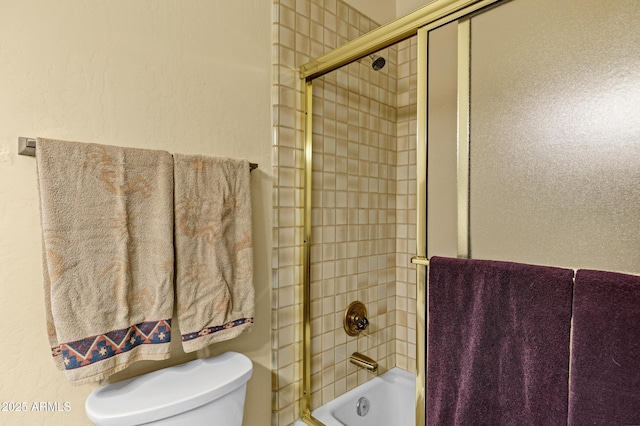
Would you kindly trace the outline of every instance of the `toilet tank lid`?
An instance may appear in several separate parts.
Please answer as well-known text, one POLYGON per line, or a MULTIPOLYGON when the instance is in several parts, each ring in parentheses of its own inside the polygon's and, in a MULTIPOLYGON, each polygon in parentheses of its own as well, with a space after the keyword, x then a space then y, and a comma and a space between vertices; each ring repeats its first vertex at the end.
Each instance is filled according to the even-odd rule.
POLYGON ((248 381, 252 373, 252 362, 244 355, 232 351, 209 358, 196 360, 180 365, 173 366, 137 377, 101 387, 94 391, 86 400, 85 409, 89 419, 102 425, 135 425, 160 420, 196 408, 233 391, 248 381))

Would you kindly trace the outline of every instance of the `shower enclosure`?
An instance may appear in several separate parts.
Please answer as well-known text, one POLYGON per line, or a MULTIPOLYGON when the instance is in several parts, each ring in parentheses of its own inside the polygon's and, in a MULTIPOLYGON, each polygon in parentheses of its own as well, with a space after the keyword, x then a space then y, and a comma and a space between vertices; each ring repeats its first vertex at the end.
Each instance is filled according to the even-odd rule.
POLYGON ((353 353, 362 354, 375 362, 379 374, 397 366, 415 372, 415 303, 407 303, 415 290, 415 276, 409 262, 415 242, 415 137, 409 129, 415 128, 415 72, 411 79, 411 61, 415 62, 416 41, 408 40, 400 44, 383 50, 317 78, 313 83, 312 109, 317 121, 313 132, 311 186, 307 194, 310 198, 310 245, 309 260, 311 404, 317 407, 370 379, 373 374, 350 363, 353 353), (360 314, 362 332, 345 331, 343 324, 347 308, 356 302, 362 302, 366 315, 360 314))
POLYGON ((426 51, 428 31, 460 17, 471 8, 479 9, 493 2, 461 1, 439 1, 347 44, 342 47, 303 66, 301 70, 306 83, 304 251, 303 316, 303 380, 301 404, 302 417, 308 424, 319 424, 311 415, 311 409, 334 397, 336 391, 349 390, 369 377, 365 370, 349 374, 354 367, 346 362, 352 351, 357 350, 381 363, 383 369, 399 365, 419 373, 416 388, 416 424, 424 424, 424 407, 426 232, 426 51), (341 332, 337 305, 345 306, 359 298, 370 304, 372 329, 351 340, 341 332), (366 57, 373 54, 386 56, 387 66, 378 72, 371 69, 366 57), (324 339, 328 346, 337 345, 339 351, 323 352, 324 339), (406 93, 389 93, 390 86, 395 86, 406 93), (412 256, 418 273, 409 269, 412 256), (329 138, 320 127, 329 126, 329 138), (322 386, 332 381, 332 386, 322 386))
POLYGON ((437 0, 409 15, 373 31, 300 67, 306 86, 303 323, 303 375, 301 414, 307 424, 317 424, 310 410, 371 377, 346 361, 354 350, 378 360, 383 370, 398 365, 416 372, 416 425, 425 425, 426 307, 426 278, 429 256, 473 257, 577 268, 595 268, 640 274, 639 228, 640 176, 640 36, 634 27, 640 8, 633 0, 604 5, 597 1, 563 2, 524 0, 437 0), (371 329, 352 339, 341 330, 340 310, 357 298, 369 305, 371 329), (387 65, 379 71, 373 70, 368 55, 384 56, 387 65), (324 352, 325 344, 338 349, 324 352))

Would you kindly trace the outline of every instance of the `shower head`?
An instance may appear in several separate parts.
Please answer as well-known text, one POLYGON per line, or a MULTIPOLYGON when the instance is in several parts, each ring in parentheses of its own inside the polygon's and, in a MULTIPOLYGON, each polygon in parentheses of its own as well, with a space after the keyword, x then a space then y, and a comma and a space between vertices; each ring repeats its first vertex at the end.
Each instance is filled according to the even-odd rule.
POLYGON ((377 71, 381 69, 385 66, 386 62, 386 61, 383 57, 379 56, 376 54, 372 54, 368 56, 371 60, 371 65, 373 69, 373 70, 377 71))

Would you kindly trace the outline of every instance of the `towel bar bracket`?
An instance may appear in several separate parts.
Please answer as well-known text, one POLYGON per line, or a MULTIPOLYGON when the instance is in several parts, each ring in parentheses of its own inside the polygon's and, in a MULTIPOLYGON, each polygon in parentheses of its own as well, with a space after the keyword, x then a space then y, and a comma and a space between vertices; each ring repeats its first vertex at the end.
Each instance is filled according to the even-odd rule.
POLYGON ((18 145, 18 155, 30 156, 35 157, 36 143, 36 139, 32 138, 23 137, 19 137, 18 140, 19 144, 18 145))
MULTIPOLYGON (((36 153, 36 138, 20 137, 18 139, 18 154, 21 155, 35 157, 36 153)), ((258 164, 254 163, 250 163, 250 172, 258 168, 258 164)))
POLYGON ((429 266, 429 259, 421 256, 415 256, 411 258, 411 263, 418 265, 429 266))

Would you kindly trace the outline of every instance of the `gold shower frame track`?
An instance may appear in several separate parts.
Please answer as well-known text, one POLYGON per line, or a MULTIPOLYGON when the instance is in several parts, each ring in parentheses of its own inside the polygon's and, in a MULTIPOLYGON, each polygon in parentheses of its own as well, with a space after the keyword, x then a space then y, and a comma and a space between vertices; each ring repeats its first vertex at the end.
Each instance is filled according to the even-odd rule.
MULTIPOLYGON (((317 426, 324 424, 311 416, 311 345, 310 278, 312 166, 313 80, 337 69, 411 37, 418 35, 417 80, 417 159, 416 164, 417 196, 416 255, 410 261, 416 265, 417 283, 416 365, 417 369, 416 394, 416 426, 426 425, 425 403, 426 399, 426 308, 427 304, 426 281, 426 269, 428 265, 426 254, 427 160, 427 80, 428 58, 428 31, 462 18, 483 8, 503 0, 436 0, 411 13, 364 35, 332 51, 301 66, 300 73, 305 85, 304 174, 304 214, 303 285, 302 393, 300 407, 302 420, 308 425, 317 426)), ((468 195, 468 135, 469 115, 468 95, 469 67, 464 64, 458 68, 459 94, 458 122, 458 257, 468 257, 469 252, 468 195), (466 84, 467 99, 463 98, 466 84)), ((467 21, 459 32, 459 46, 463 47, 461 55, 467 55, 468 61, 469 34, 467 21)))

